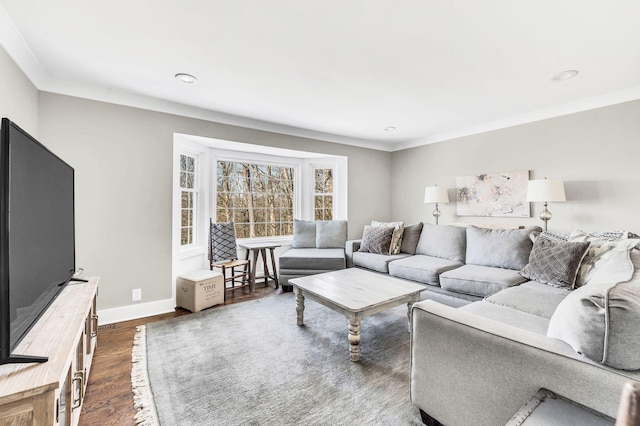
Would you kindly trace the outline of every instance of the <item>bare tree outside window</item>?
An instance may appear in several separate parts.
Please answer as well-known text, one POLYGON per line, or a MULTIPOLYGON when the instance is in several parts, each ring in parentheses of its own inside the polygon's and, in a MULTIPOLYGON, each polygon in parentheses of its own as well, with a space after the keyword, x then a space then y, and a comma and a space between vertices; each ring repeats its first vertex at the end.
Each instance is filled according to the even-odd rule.
POLYGON ((181 235, 181 245, 187 245, 194 244, 196 235, 195 230, 195 214, 197 210, 197 200, 196 171, 196 158, 186 155, 180 155, 180 172, 181 210, 181 225, 180 229, 181 235))
POLYGON ((216 169, 217 192, 216 207, 216 221, 221 222, 234 222, 237 238, 248 238, 274 236, 288 236, 293 235, 294 177, 294 168, 269 165, 226 161, 218 161, 216 169))
POLYGON ((333 170, 329 168, 325 169, 318 168, 314 170, 314 214, 315 220, 333 220, 333 202, 334 198, 333 181, 333 170))

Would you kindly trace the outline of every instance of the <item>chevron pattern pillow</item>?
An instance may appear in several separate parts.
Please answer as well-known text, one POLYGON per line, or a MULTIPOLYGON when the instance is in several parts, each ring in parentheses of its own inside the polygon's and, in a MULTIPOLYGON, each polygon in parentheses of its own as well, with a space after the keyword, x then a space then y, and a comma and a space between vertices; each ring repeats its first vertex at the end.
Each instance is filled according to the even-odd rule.
POLYGON ((555 241, 543 238, 537 238, 534 243, 529 258, 529 263, 523 267, 519 274, 528 279, 556 287, 561 287, 573 289, 574 287, 579 267, 589 248, 590 242, 573 242, 555 241))
POLYGON ((364 229, 363 237, 359 251, 362 252, 367 252, 386 255, 390 255, 390 247, 394 229, 393 227, 379 227, 366 225, 364 229))
POLYGON ((225 223, 211 223, 210 236, 212 240, 212 259, 214 263, 224 261, 237 259, 237 251, 235 234, 235 230, 233 222, 229 222, 225 223))

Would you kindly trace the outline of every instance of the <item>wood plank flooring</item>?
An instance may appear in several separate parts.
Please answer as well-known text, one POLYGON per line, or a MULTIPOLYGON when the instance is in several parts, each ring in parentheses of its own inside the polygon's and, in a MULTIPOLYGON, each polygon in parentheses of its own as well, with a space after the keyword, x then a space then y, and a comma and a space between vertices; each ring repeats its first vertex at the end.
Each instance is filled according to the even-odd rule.
MULTIPOLYGON (((135 411, 133 407, 133 397, 131 385, 131 352, 136 326, 188 314, 187 310, 177 308, 175 312, 134 320, 99 327, 97 344, 79 423, 80 426, 110 425, 125 426, 134 426, 135 411)), ((227 294, 226 305, 281 294, 281 288, 276 289, 272 286, 265 287, 257 283, 254 293, 245 293, 241 290, 236 290, 235 295, 227 294)))

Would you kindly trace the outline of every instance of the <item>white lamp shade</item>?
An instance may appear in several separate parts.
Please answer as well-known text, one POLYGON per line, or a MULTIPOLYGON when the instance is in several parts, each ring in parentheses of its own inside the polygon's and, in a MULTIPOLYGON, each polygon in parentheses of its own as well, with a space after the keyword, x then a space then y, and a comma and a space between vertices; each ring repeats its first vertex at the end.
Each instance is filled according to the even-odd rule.
POLYGON ((446 188, 442 187, 434 186, 425 187, 424 203, 448 203, 449 199, 448 194, 446 188))
POLYGON ((566 201, 563 180, 536 179, 538 180, 528 180, 527 201, 534 202, 562 202, 566 201))

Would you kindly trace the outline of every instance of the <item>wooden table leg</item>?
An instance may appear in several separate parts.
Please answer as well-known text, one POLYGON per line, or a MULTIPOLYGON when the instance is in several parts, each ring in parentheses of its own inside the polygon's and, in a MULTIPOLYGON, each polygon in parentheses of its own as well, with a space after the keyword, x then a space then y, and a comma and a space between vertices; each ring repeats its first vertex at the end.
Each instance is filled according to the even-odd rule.
POLYGON ((358 362, 360 358, 360 343, 361 339, 360 332, 360 319, 350 319, 349 324, 349 332, 348 339, 350 346, 350 360, 353 362, 358 362))
POLYGON ((276 290, 279 286, 278 278, 277 273, 275 260, 274 249, 272 246, 270 249, 269 247, 270 252, 273 274, 273 279, 275 283, 276 290))
POLYGON ((255 289, 255 282, 257 267, 258 251, 254 249, 253 252, 253 262, 251 272, 251 284, 250 288, 252 293, 255 289))
POLYGON ((260 248, 262 249, 259 249, 262 259, 263 263, 264 275, 264 281, 265 287, 268 286, 269 273, 269 269, 267 261, 266 253, 266 249, 264 248, 260 248))
POLYGON ((304 311, 304 297, 303 293, 298 287, 294 286, 293 288, 296 296, 296 303, 297 321, 297 325, 300 326, 304 325, 303 315, 304 311))

